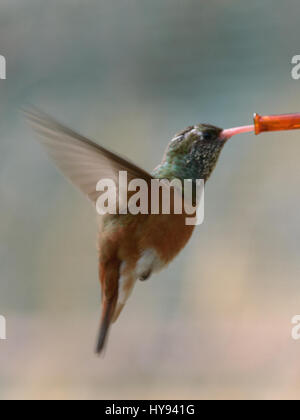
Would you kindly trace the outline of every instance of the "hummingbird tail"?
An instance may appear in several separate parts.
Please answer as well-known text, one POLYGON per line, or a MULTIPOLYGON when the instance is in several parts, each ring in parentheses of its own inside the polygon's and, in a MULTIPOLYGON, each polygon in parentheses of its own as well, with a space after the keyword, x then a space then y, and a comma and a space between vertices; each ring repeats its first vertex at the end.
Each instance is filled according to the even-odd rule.
POLYGON ((104 302, 104 305, 102 317, 99 334, 96 348, 96 352, 99 356, 102 353, 105 347, 107 340, 109 330, 112 320, 115 308, 116 302, 115 298, 113 300, 106 302, 104 302))
POLYGON ((98 354, 102 353, 105 347, 111 323, 112 323, 117 303, 118 297, 118 289, 119 281, 120 265, 121 263, 117 257, 110 255, 106 261, 104 258, 100 259, 99 273, 102 290, 102 313, 101 322, 97 344, 96 349, 96 353, 98 354))

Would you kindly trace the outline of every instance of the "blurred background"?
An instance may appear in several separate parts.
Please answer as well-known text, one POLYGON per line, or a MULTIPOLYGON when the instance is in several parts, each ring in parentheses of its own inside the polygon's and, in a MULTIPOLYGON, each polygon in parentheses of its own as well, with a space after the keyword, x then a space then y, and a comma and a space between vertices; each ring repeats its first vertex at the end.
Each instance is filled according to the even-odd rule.
POLYGON ((34 104, 83 134, 128 157, 149 171, 157 165, 170 138, 178 131, 191 124, 205 122, 227 127, 251 123, 253 111, 264 114, 300 111, 300 82, 291 78, 291 58, 300 53, 299 0, 238 1, 234 0, 151 0, 68 0, 0 0, 0 53, 7 59, 7 80, 0 80, 0 312, 7 317, 7 341, 0 341, 0 399, 54 399, 255 398, 300 398, 300 343, 291 339, 291 318, 300 312, 300 132, 264 134, 258 137, 248 134, 234 138, 226 145, 218 165, 206 188, 205 223, 197 228, 191 241, 169 268, 147 282, 138 284, 118 323, 113 326, 105 359, 95 358, 93 351, 100 313, 100 290, 97 277, 96 220, 94 209, 57 171, 36 142, 19 111, 24 104, 34 104))

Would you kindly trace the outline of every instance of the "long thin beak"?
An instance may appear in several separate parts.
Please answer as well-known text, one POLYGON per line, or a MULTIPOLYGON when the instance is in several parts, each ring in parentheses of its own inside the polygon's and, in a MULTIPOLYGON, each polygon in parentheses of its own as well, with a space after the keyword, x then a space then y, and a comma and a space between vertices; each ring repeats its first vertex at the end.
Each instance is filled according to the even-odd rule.
POLYGON ((292 130, 300 129, 300 113, 290 113, 292 114, 270 115, 266 116, 262 116, 258 114, 254 114, 254 125, 244 126, 222 130, 220 138, 221 140, 228 139, 237 134, 249 132, 253 132, 257 135, 263 132, 292 130))
POLYGON ((244 133, 253 132, 255 129, 254 125, 246 125, 248 126, 243 126, 226 129, 222 130, 220 138, 222 139, 226 139, 227 140, 233 136, 239 134, 244 133))

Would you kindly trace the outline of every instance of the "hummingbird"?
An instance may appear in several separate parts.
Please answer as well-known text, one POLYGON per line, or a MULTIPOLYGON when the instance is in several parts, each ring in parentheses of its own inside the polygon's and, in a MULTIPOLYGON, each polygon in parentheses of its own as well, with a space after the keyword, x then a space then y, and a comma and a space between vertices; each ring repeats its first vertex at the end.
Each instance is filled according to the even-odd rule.
MULTIPOLYGON (((229 138, 236 134, 254 130, 248 126, 224 130, 211 124, 195 124, 176 134, 169 143, 161 162, 151 173, 142 169, 127 159, 94 142, 65 126, 48 115, 35 108, 31 108, 24 111, 29 122, 38 135, 40 142, 61 172, 95 205, 99 196, 96 186, 100 179, 112 179, 117 185, 120 171, 126 171, 128 182, 135 179, 144 179, 149 186, 152 179, 182 180, 189 179, 193 180, 201 179, 206 183, 213 171, 223 148, 229 138)), ((144 281, 167 266, 187 244, 196 226, 185 224, 185 213, 179 214, 160 214, 107 214, 100 217, 98 246, 99 254, 99 277, 102 293, 102 312, 96 350, 99 355, 104 350, 111 325, 117 320, 138 280, 144 281)))

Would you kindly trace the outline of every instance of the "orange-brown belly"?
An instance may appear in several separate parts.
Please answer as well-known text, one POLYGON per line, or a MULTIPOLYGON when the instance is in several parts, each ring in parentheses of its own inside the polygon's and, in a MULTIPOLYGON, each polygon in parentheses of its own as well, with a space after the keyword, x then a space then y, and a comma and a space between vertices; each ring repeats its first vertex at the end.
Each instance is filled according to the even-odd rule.
POLYGON ((115 216, 110 220, 106 224, 100 238, 100 253, 104 259, 109 258, 113 253, 117 253, 118 258, 122 261, 127 261, 129 265, 135 264, 145 250, 154 249, 164 264, 169 263, 180 251, 185 246, 192 234, 194 226, 185 225, 186 215, 160 215, 123 215, 115 216))

